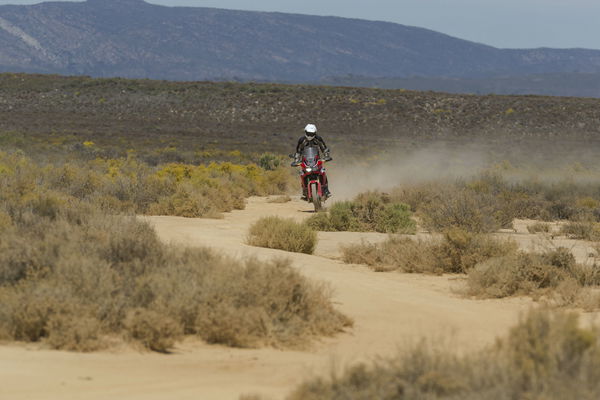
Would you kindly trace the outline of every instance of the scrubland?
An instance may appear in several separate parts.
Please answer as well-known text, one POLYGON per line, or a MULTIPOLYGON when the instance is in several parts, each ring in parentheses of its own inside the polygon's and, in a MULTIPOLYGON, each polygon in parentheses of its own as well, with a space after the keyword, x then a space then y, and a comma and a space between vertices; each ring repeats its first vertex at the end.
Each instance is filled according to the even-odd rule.
POLYGON ((167 351, 182 335, 196 335, 209 342, 245 347, 265 346, 294 347, 306 345, 312 336, 332 334, 351 324, 350 320, 335 310, 330 302, 327 288, 304 278, 285 260, 262 262, 255 260, 235 261, 207 249, 186 249, 163 244, 149 225, 136 219, 133 213, 197 216, 217 216, 221 212, 243 207, 245 196, 263 193, 281 193, 287 188, 288 176, 284 170, 266 170, 255 165, 235 165, 228 163, 197 165, 169 164, 153 168, 133 158, 118 160, 94 160, 87 163, 39 164, 17 152, 0 154, 0 303, 0 338, 23 341, 43 341, 53 348, 89 351, 109 346, 116 341, 127 339, 156 351, 167 351))
MULTIPOLYGON (((485 298, 497 298, 518 295, 530 295, 554 305, 583 307, 588 310, 596 310, 600 305, 600 266, 596 249, 585 262, 577 262, 570 249, 554 245, 552 239, 558 236, 590 241, 590 247, 597 249, 600 215, 600 175, 594 166, 587 168, 580 164, 563 167, 552 175, 548 171, 520 169, 508 163, 490 166, 469 176, 442 180, 429 180, 410 183, 391 189, 386 193, 372 192, 367 196, 384 201, 406 205, 407 217, 419 222, 421 231, 430 233, 417 238, 404 235, 393 235, 383 242, 347 246, 342 249, 343 260, 348 263, 367 264, 376 271, 398 271, 414 273, 455 274, 465 278, 465 287, 461 289, 464 295, 485 298), (545 249, 523 251, 508 235, 497 235, 498 230, 510 233, 514 219, 538 220, 528 226, 529 231, 546 237, 545 249)), ((337 207, 333 206, 327 218, 319 216, 314 219, 332 220, 336 218, 337 207)))
MULTIPOLYGON (((126 340, 154 351, 167 352, 185 334, 228 346, 298 348, 317 336, 335 334, 353 322, 334 308, 328 288, 301 275, 288 260, 234 260, 209 249, 177 247, 160 242, 152 228, 134 215, 159 215, 218 218, 225 212, 243 208, 247 196, 272 196, 273 205, 289 201, 288 192, 300 189, 282 154, 292 147, 304 123, 328 121, 322 126, 336 159, 330 175, 333 195, 344 200, 300 223, 272 218, 260 219, 247 235, 250 244, 312 254, 317 241, 315 230, 390 233, 388 241, 355 245, 343 249, 343 261, 370 265, 374 270, 453 275, 463 284, 458 295, 480 299, 527 295, 552 306, 600 309, 598 251, 584 263, 575 259, 569 249, 551 245, 544 251, 523 251, 502 233, 510 232, 515 219, 536 220, 527 228, 550 243, 558 236, 590 241, 590 247, 600 249, 600 170, 596 169, 598 104, 597 100, 488 96, 484 97, 360 89, 248 84, 177 83, 13 75, 0 75, 0 101, 9 108, 0 110, 0 305, 0 340, 38 342, 57 349, 92 351, 126 340), (462 146, 476 137, 477 147, 462 146)), ((554 313, 555 308, 531 314, 495 345, 475 354, 457 354, 428 341, 407 348, 394 359, 352 367, 340 376, 309 381, 292 393, 291 399, 415 398, 419 399, 598 398, 598 328, 584 328, 572 314, 554 313)))
POLYGON ((481 351, 465 355, 452 350, 451 339, 424 340, 405 347, 394 357, 376 361, 374 365, 360 364, 351 367, 341 374, 335 374, 329 378, 313 378, 300 386, 287 398, 291 400, 334 399, 344 400, 375 399, 389 400, 396 399, 550 399, 594 399, 600 397, 600 335, 597 327, 581 327, 576 314, 563 313, 553 314, 543 310, 533 312, 523 317, 521 322, 495 344, 481 351))

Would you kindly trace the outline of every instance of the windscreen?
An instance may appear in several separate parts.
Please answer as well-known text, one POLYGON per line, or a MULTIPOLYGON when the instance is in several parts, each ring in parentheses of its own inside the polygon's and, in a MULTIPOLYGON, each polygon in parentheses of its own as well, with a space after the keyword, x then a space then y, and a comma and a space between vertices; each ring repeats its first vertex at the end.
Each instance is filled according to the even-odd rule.
POLYGON ((306 165, 310 167, 314 167, 318 164, 317 163, 319 157, 319 153, 318 151, 319 150, 314 147, 306 147, 303 151, 303 158, 306 165))

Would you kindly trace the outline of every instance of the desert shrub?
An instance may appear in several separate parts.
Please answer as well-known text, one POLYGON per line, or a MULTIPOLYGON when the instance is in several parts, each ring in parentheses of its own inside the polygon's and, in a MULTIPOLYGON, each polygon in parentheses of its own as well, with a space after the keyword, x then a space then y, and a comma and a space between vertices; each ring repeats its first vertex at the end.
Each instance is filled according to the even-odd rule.
POLYGON ((71 312, 67 314, 56 314, 49 318, 47 325, 48 333, 47 343, 53 348, 73 351, 84 352, 95 351, 104 347, 101 335, 102 330, 100 321, 93 316, 80 314, 83 310, 77 312, 71 312))
POLYGON ((277 169, 281 165, 283 164, 283 158, 272 153, 265 153, 260 156, 258 161, 258 165, 265 170, 270 171, 277 169))
POLYGON ((300 253, 312 254, 317 244, 317 235, 315 231, 306 224, 297 222, 292 219, 285 219, 277 217, 265 217, 260 219, 250 227, 248 237, 248 244, 255 246, 271 248, 300 253))
POLYGON ((583 219, 595 221, 600 221, 600 210, 597 206, 600 202, 598 185, 589 181, 588 177, 579 181, 570 177, 544 180, 527 177, 527 171, 515 171, 516 177, 507 172, 506 176, 492 168, 487 170, 468 179, 459 179, 455 181, 437 181, 405 185, 392 191, 391 196, 393 200, 408 204, 415 213, 422 218, 425 226, 430 230, 442 231, 452 227, 458 227, 474 232, 491 232, 501 228, 509 227, 515 218, 532 219, 547 221, 565 219, 575 221, 583 219))
POLYGON ((553 314, 544 310, 531 312, 494 345, 473 353, 464 355, 451 350, 452 346, 425 340, 405 348, 393 358, 376 362, 372 365, 360 364, 352 366, 341 375, 334 375, 331 379, 315 378, 302 384, 288 397, 292 400, 363 399, 400 399, 404 398, 425 399, 543 399, 556 400, 569 398, 590 399, 600 397, 600 388, 598 384, 600 361, 600 336, 596 327, 586 328, 581 327, 576 314, 562 313, 553 314))
POLYGON ((187 249, 171 256, 176 267, 165 273, 161 271, 146 277, 138 295, 143 305, 159 307, 162 312, 181 321, 185 333, 198 335, 210 343, 219 343, 239 347, 256 347, 266 345, 281 347, 302 345, 310 338, 316 335, 331 335, 351 324, 350 320, 332 308, 326 288, 310 282, 291 267, 287 260, 276 260, 269 263, 251 259, 241 266, 224 257, 219 257, 206 250, 198 249, 187 249), (209 262, 211 266, 199 269, 197 265, 209 262))
POLYGON ((379 271, 399 270, 405 272, 446 273, 465 273, 481 262, 493 258, 516 252, 517 247, 514 242, 502 240, 481 234, 474 234, 458 229, 454 229, 445 233, 441 240, 415 240, 408 238, 401 238, 391 237, 382 243, 374 244, 365 243, 342 248, 343 260, 349 263, 364 263, 379 271))
POLYGON ((29 268, 21 278, 4 281, 0 296, 3 306, 0 312, 0 331, 11 339, 30 341, 47 340, 53 347, 84 351, 93 350, 102 344, 102 337, 107 334, 124 334, 152 350, 166 351, 182 333, 198 335, 208 341, 236 346, 299 346, 313 336, 334 334, 351 322, 332 308, 326 289, 303 278, 284 261, 263 264, 253 261, 243 264, 202 249, 189 250, 174 248, 161 244, 148 226, 137 221, 103 217, 84 221, 84 226, 66 224, 27 243, 42 258, 53 253, 57 254, 37 269, 29 268))
POLYGON ((345 246, 341 248, 343 261, 347 263, 360 264, 367 264, 373 269, 378 272, 383 272, 395 270, 399 270, 405 272, 430 273, 442 273, 433 255, 433 244, 422 240, 414 240, 410 238, 406 238, 390 237, 387 241, 377 244, 373 244, 364 242, 359 245, 345 246))
POLYGON ((538 255, 520 252, 513 255, 491 259, 477 265, 475 269, 469 273, 468 279, 469 293, 473 295, 478 295, 488 297, 505 297, 517 294, 531 294, 540 289, 555 288, 567 277, 566 272, 546 262, 538 255))
POLYGON ((600 224, 596 222, 583 220, 584 221, 570 221, 561 226, 560 232, 565 235, 569 237, 574 239, 578 239, 594 241, 600 240, 600 224))
POLYGON ((331 206, 327 214, 317 214, 308 219, 307 223, 315 229, 326 231, 373 231, 387 233, 409 233, 414 234, 416 230, 416 224, 412 218, 412 214, 408 205, 396 202, 392 202, 389 196, 378 192, 369 192, 358 195, 353 201, 345 201, 336 203, 331 206))
POLYGON ((516 252, 518 246, 513 241, 498 239, 488 235, 480 234, 476 234, 460 229, 449 229, 444 234, 444 238, 438 245, 433 247, 432 252, 434 253, 438 266, 443 272, 458 273, 466 273, 479 263, 486 260, 507 255, 516 252))
POLYGON ((239 346, 301 346, 313 336, 334 334, 350 324, 349 320, 333 308, 326 288, 304 279, 285 261, 260 263, 256 261, 239 262, 203 249, 182 249, 163 244, 149 225, 133 217, 109 215, 88 202, 64 195, 42 207, 36 206, 44 197, 53 198, 54 192, 37 187, 40 182, 25 175, 0 178, 13 190, 0 192, 0 211, 10 218, 10 226, 0 231, 0 335, 7 340, 46 341, 51 347, 80 351, 92 351, 105 345, 106 336, 127 337, 155 351, 167 351, 182 333, 196 335, 208 341, 239 346))
POLYGON ((527 228, 528 232, 532 234, 539 233, 549 233, 550 231, 550 224, 542 222, 537 222, 527 226, 527 228))
POLYGON ((479 264, 469 272, 467 281, 469 294, 487 297, 504 297, 519 294, 531 294, 536 295, 547 294, 551 297, 557 295, 567 297, 559 301, 566 304, 572 304, 576 302, 578 293, 586 286, 597 286, 600 282, 600 276, 595 265, 593 266, 578 264, 570 251, 566 248, 558 247, 542 253, 526 253, 521 251, 505 256, 490 259, 479 264), (556 292, 549 292, 549 288, 554 291, 560 289, 556 292))
POLYGON ((179 323, 170 317, 152 310, 137 308, 139 309, 132 309, 127 316, 124 322, 124 327, 132 338, 138 341, 146 347, 152 350, 160 352, 164 352, 173 347, 176 341, 182 334, 182 328, 179 323))
POLYGON ((470 232, 481 233, 493 232, 512 223, 512 218, 506 216, 501 206, 492 195, 483 193, 478 193, 468 189, 459 189, 455 190, 447 190, 426 207, 422 209, 423 221, 426 228, 436 231, 443 231, 448 229, 457 228, 465 230, 470 232))
POLYGON ((307 224, 314 229, 322 231, 359 231, 361 228, 357 217, 353 214, 352 207, 352 203, 348 201, 334 203, 329 209, 327 213, 318 213, 312 216, 307 220, 307 224))

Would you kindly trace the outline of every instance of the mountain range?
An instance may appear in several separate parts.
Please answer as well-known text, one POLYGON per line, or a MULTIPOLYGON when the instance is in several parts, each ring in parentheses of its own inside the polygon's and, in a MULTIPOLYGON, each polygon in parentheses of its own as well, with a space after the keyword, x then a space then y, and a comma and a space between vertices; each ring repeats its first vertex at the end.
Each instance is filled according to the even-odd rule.
MULTIPOLYGON (((501 79, 525 87, 541 76, 564 82, 564 76, 600 76, 600 51, 584 49, 500 49, 456 38, 429 30, 392 23, 343 18, 277 13, 238 11, 209 8, 169 7, 155 5, 139 0, 88 0, 84 2, 51 2, 28 6, 0 5, 0 72, 20 72, 177 80, 224 80, 320 83, 377 86, 373 79, 384 79, 389 87, 406 85, 406 80, 428 81, 427 89, 445 88, 450 81, 459 86, 458 91, 476 92, 478 87, 501 92, 503 84, 496 84, 496 90, 486 82, 501 79)), ((599 89, 584 95, 600 94, 600 82, 593 79, 592 86, 599 89)))

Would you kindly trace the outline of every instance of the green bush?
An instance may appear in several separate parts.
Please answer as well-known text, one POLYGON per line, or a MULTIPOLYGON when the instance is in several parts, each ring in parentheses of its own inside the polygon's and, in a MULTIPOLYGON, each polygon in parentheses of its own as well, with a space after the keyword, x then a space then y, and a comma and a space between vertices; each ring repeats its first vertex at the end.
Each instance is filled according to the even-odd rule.
POLYGON ((249 228, 248 243, 253 246, 264 247, 283 250, 293 252, 312 254, 317 244, 317 235, 315 231, 306 224, 296 222, 292 219, 285 219, 278 217, 262 217, 249 228))

